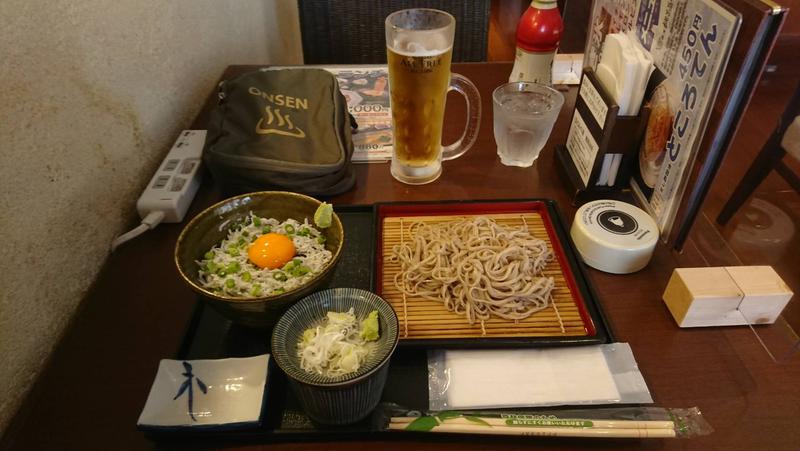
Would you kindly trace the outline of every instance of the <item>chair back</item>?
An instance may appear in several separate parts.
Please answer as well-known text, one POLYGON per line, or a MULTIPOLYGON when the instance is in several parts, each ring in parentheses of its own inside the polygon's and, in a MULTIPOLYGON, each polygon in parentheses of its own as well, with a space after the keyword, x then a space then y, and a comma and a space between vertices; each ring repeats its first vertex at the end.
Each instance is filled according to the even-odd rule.
POLYGON ((403 0, 298 0, 304 57, 305 64, 377 64, 386 63, 386 54, 384 24, 385 18, 391 13, 398 10, 417 7, 444 10, 456 18, 456 27, 452 61, 456 62, 485 61, 487 53, 489 17, 491 4, 490 0, 463 1, 451 0, 425 0, 421 1, 403 0))

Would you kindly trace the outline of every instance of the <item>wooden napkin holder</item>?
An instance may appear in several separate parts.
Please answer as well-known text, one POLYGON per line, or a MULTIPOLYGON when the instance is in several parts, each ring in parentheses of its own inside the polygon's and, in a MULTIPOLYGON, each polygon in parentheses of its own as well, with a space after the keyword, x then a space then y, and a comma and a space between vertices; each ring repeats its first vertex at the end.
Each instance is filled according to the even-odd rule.
POLYGON ((637 116, 622 116, 618 114, 619 108, 597 78, 591 68, 585 68, 583 74, 566 144, 556 146, 556 159, 570 185, 572 204, 605 196, 628 186, 632 170, 637 167, 639 146, 647 125, 650 113, 649 107, 643 105, 637 116), (607 154, 622 154, 622 159, 613 185, 596 185, 602 171, 603 162, 607 154))

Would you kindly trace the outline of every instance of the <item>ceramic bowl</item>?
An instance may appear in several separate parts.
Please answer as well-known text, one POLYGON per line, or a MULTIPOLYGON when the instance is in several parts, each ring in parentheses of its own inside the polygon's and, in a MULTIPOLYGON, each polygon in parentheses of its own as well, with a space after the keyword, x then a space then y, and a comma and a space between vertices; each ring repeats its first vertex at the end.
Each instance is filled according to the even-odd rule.
POLYGON ((354 423, 368 416, 380 400, 388 373, 389 361, 398 343, 398 320, 393 308, 384 300, 371 292, 352 288, 335 288, 314 293, 289 308, 279 320, 273 330, 271 346, 273 359, 287 375, 292 389, 309 417, 314 421, 321 424, 338 425, 354 423), (297 346, 305 330, 319 324, 329 311, 344 312, 352 309, 359 322, 375 309, 379 312, 379 336, 376 347, 358 371, 342 376, 331 378, 307 372, 301 368, 297 346))
POLYGON ((296 193, 275 191, 249 193, 224 200, 210 207, 193 218, 184 228, 178 239, 174 253, 175 263, 182 279, 195 291, 205 298, 220 313, 237 323, 253 327, 271 327, 289 306, 316 290, 329 279, 341 256, 344 237, 343 225, 337 215, 333 214, 331 226, 321 230, 326 239, 325 246, 332 254, 332 259, 319 273, 305 284, 281 294, 273 294, 256 297, 234 297, 209 291, 200 285, 198 261, 202 260, 205 253, 226 238, 229 230, 236 227, 249 216, 250 212, 260 216, 281 221, 291 218, 302 222, 307 218, 312 222, 315 211, 321 202, 311 197, 296 193))

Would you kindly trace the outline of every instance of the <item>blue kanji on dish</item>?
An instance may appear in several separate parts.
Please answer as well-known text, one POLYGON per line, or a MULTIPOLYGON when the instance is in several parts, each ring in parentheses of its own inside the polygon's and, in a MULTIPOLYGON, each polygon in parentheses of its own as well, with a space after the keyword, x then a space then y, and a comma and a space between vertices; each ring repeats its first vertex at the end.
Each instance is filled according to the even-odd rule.
POLYGON ((193 412, 193 379, 196 381, 199 388, 205 395, 207 392, 207 386, 196 376, 192 373, 192 365, 184 360, 183 365, 186 371, 181 374, 187 378, 181 385, 173 400, 177 400, 182 394, 188 390, 188 412, 193 421, 197 421, 193 412))

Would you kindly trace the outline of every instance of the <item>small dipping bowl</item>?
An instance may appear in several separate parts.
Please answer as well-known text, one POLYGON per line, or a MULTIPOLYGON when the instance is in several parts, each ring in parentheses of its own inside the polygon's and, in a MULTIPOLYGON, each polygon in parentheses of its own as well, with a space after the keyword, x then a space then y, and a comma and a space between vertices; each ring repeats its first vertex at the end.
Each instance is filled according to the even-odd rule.
POLYGON ((336 288, 317 292, 301 300, 289 308, 278 321, 273 330, 271 345, 272 355, 278 366, 288 377, 291 387, 307 415, 315 422, 327 425, 341 425, 354 423, 368 416, 379 403, 388 374, 389 360, 398 343, 398 319, 393 309, 385 300, 370 292, 353 288, 336 288), (320 324, 329 312, 347 312, 352 307, 358 322, 364 319, 374 310, 378 310, 379 328, 379 337, 375 344, 375 348, 356 372, 332 378, 308 372, 301 368, 298 353, 298 345, 305 330, 320 324))

